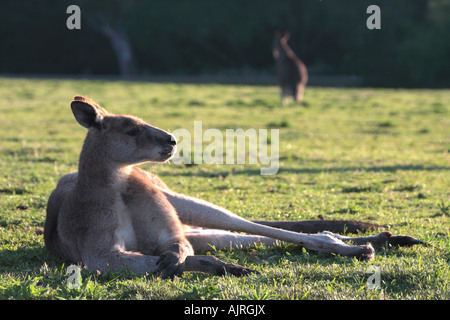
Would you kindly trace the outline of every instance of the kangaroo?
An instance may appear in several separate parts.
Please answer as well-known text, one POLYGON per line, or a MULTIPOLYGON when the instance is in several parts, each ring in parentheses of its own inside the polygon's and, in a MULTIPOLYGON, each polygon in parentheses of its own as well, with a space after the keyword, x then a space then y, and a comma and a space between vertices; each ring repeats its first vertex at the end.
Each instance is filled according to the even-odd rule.
POLYGON ((308 81, 308 71, 306 66, 298 57, 287 43, 290 37, 290 32, 281 33, 276 31, 273 49, 273 55, 275 59, 278 82, 281 88, 281 100, 284 105, 287 97, 292 96, 294 101, 302 103, 303 99, 304 91, 308 81))
MULTIPOLYGON (((76 96, 71 104, 73 114, 78 123, 88 130, 80 155, 78 171, 62 176, 48 200, 47 213, 44 229, 45 248, 64 259, 83 264, 87 269, 105 271, 127 268, 137 273, 157 273, 164 277, 180 276, 183 271, 203 272, 218 275, 230 274, 238 276, 250 274, 257 271, 242 266, 226 263, 210 255, 194 255, 195 251, 251 246, 258 242, 268 245, 275 245, 278 240, 295 243, 313 251, 329 252, 371 261, 374 255, 374 248, 389 243, 395 245, 414 245, 422 242, 413 238, 404 236, 392 236, 389 232, 367 237, 347 237, 328 232, 317 234, 304 234, 297 232, 306 229, 312 231, 330 227, 329 222, 248 221, 219 206, 172 191, 159 177, 136 166, 144 162, 166 162, 173 156, 176 150, 176 138, 167 132, 152 126, 137 117, 110 113, 90 99, 76 96)), ((333 226, 341 229, 348 226, 362 229, 376 225, 353 222, 337 221, 333 226)))

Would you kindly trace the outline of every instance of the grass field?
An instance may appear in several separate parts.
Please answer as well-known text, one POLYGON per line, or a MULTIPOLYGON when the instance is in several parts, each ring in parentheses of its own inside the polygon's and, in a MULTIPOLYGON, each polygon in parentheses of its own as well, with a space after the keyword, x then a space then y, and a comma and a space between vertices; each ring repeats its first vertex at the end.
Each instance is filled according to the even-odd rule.
POLYGON ((450 185, 450 90, 413 90, 308 88, 305 95, 306 106, 280 105, 276 86, 264 86, 185 84, 72 80, 51 80, 0 78, 0 299, 450 299, 449 189, 450 185), (76 170, 80 150, 86 131, 76 123, 69 106, 72 97, 78 94, 87 95, 112 112, 135 114, 153 125, 172 131, 178 128, 193 130, 195 120, 201 120, 203 128, 234 129, 280 128, 280 169, 277 175, 261 176, 258 165, 141 165, 158 174, 175 190, 216 203, 246 218, 261 219, 350 219, 388 225, 394 234, 407 234, 424 241, 429 245, 379 251, 371 264, 338 256, 308 252, 292 244, 282 244, 274 248, 259 246, 245 250, 215 251, 211 253, 221 259, 260 270, 261 274, 240 278, 187 273, 170 281, 152 275, 140 276, 127 272, 104 274, 82 270, 82 286, 77 289, 68 289, 66 270, 70 263, 48 254, 44 246, 43 235, 35 235, 35 228, 44 225, 47 199, 61 175, 76 170), (367 281, 371 274, 366 272, 370 264, 380 269, 381 289, 368 289, 367 281))

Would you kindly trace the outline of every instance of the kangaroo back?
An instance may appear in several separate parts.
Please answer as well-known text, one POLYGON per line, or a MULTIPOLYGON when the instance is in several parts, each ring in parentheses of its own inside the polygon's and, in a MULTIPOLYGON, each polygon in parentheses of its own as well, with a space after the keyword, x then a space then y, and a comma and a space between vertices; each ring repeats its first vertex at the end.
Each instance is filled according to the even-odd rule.
POLYGON ((71 259, 69 255, 68 257, 67 251, 62 248, 58 232, 58 219, 59 213, 67 196, 72 193, 75 186, 76 178, 76 173, 66 175, 61 178, 55 190, 51 194, 48 201, 46 218, 44 228, 44 240, 47 250, 62 257, 71 259))

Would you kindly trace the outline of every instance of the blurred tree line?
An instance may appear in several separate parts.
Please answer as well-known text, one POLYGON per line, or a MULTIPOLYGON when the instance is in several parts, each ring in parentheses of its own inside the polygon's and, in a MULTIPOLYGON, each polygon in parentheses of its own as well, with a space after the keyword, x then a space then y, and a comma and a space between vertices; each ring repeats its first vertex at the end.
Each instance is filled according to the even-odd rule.
POLYGON ((190 0, 159 1, 155 0, 0 0, 0 73, 91 74, 116 74, 124 72, 118 63, 117 46, 125 43, 129 45, 132 67, 128 72, 135 75, 241 73, 273 73, 272 40, 274 31, 290 30, 292 34, 290 43, 293 49, 306 64, 311 75, 360 75, 365 85, 403 87, 450 87, 450 0, 190 0), (367 7, 374 4, 381 8, 381 30, 370 30, 366 27, 367 7), (77 4, 81 10, 81 30, 69 30, 65 24, 70 15, 65 11, 70 4, 77 4), (122 43, 115 41, 120 35, 122 43))

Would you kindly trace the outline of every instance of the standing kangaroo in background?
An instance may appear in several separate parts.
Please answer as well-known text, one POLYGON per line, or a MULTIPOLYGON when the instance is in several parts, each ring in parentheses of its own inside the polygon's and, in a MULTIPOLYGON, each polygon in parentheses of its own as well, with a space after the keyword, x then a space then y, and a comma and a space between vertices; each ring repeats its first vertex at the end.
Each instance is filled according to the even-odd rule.
POLYGON ((290 32, 286 32, 282 34, 276 31, 274 43, 273 53, 276 63, 276 70, 279 84, 281 88, 281 97, 283 105, 287 96, 292 96, 294 101, 302 103, 304 91, 308 81, 308 73, 307 68, 303 62, 298 57, 287 43, 290 37, 290 32))
POLYGON ((247 221, 222 208, 207 202, 172 192, 158 177, 135 166, 144 162, 165 162, 175 154, 176 140, 171 134, 147 124, 142 120, 133 116, 110 114, 92 100, 76 96, 70 106, 76 119, 88 132, 80 155, 78 171, 63 176, 49 198, 44 233, 45 244, 48 250, 75 263, 82 263, 89 269, 104 271, 128 268, 138 273, 160 273, 165 277, 179 275, 184 271, 197 271, 220 275, 226 274, 243 275, 256 271, 240 266, 226 263, 212 256, 194 256, 195 251, 249 246, 258 242, 268 245, 274 245, 277 239, 297 244, 314 251, 335 253, 371 261, 374 255, 373 246, 382 246, 386 244, 412 245, 422 242, 409 237, 392 235, 387 231, 374 236, 354 238, 335 235, 331 233, 313 234, 302 234, 293 231, 333 229, 377 227, 373 225, 350 221, 262 222, 247 221), (254 234, 246 235, 212 229, 221 229, 254 234), (344 244, 349 240, 357 246, 344 244))

